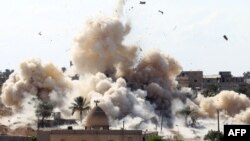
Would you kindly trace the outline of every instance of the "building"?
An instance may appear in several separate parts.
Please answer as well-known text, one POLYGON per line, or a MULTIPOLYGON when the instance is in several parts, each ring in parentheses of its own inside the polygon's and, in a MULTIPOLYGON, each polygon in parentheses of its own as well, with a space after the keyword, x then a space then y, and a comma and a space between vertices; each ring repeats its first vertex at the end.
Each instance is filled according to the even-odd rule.
POLYGON ((244 82, 244 78, 242 77, 235 77, 230 74, 232 73, 228 71, 226 72, 219 72, 220 76, 221 76, 219 86, 221 90, 235 90, 239 89, 240 85, 242 85, 246 82, 244 82))
POLYGON ((42 121, 43 120, 38 120, 38 128, 43 127, 53 127, 63 125, 77 124, 75 120, 76 119, 65 119, 61 118, 61 114, 60 112, 57 112, 53 113, 53 115, 54 119, 46 119, 42 121))
POLYGON ((37 131, 37 137, 38 141, 143 141, 143 135, 141 130, 123 130, 125 129, 117 130, 110 130, 109 127, 109 121, 107 116, 103 110, 97 105, 96 106, 96 107, 92 109, 88 115, 86 120, 85 129, 81 130, 74 130, 71 126, 67 129, 55 129, 57 130, 51 129, 41 129, 37 131))
POLYGON ((0 135, 0 141, 31 141, 32 137, 22 136, 14 136, 4 135, 0 135))
POLYGON ((219 74, 213 75, 203 75, 203 72, 201 71, 182 71, 179 76, 177 76, 178 85, 181 87, 189 87, 195 90, 203 89, 218 88, 218 90, 238 90, 240 86, 245 85, 246 85, 246 81, 244 77, 236 77, 232 75, 230 71, 220 71, 219 74))
POLYGON ((219 75, 204 75, 203 78, 203 89, 208 89, 212 87, 212 86, 216 86, 218 89, 220 82, 221 76, 219 75))
POLYGON ((189 87, 193 89, 201 89, 203 84, 203 71, 182 71, 178 77, 177 76, 177 80, 179 84, 179 86, 184 87, 189 87))

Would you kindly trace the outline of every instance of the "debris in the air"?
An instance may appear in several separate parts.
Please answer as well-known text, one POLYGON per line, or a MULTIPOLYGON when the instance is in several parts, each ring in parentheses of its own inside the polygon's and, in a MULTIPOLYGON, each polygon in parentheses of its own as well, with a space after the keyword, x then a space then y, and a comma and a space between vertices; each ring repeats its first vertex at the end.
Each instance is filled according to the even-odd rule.
POLYGON ((164 14, 164 12, 160 10, 157 11, 160 12, 162 14, 164 14))
POLYGON ((140 4, 146 4, 146 2, 144 1, 140 1, 140 4))
POLYGON ((37 34, 41 36, 43 34, 40 32, 37 34))
POLYGON ((129 8, 129 11, 133 9, 134 7, 133 6, 129 8))
POLYGON ((172 29, 175 30, 176 30, 177 26, 176 26, 172 29))
POLYGON ((227 41, 228 41, 228 37, 225 35, 222 37, 227 41))

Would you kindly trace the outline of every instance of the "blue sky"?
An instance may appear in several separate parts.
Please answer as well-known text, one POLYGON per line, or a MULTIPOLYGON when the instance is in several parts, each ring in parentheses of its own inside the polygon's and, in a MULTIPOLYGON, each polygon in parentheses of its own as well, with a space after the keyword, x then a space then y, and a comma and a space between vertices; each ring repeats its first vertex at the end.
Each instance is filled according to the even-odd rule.
MULTIPOLYGON (((124 12, 124 18, 131 22, 132 30, 125 40, 125 44, 133 44, 141 46, 145 52, 150 49, 158 49, 172 56, 180 63, 184 70, 203 70, 205 74, 214 74, 221 70, 229 70, 235 75, 242 75, 243 72, 250 71, 250 45, 249 47, 250 39, 250 0, 242 0, 238 1, 234 0, 145 0, 147 5, 140 5, 138 0, 126 0, 124 12), (222 36, 226 34, 230 41, 225 41, 222 36), (158 12, 158 10, 164 11, 163 15, 158 12), (129 10, 132 6, 134 8, 129 10)), ((50 61, 56 64, 60 67, 69 65, 70 56, 68 49, 72 47, 73 40, 75 36, 81 29, 85 21, 89 18, 98 15, 113 16, 117 0, 19 0, 0 0, 0 16, 1 20, 0 25, 0 69, 11 68, 17 68, 19 63, 24 60, 33 57, 40 58, 44 62, 50 61), (41 32, 41 36, 37 33, 41 32)))

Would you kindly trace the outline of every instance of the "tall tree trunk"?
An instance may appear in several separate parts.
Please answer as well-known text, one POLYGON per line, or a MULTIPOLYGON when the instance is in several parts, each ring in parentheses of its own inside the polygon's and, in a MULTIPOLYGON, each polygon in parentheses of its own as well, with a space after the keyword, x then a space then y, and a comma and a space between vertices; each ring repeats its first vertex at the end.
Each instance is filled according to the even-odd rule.
POLYGON ((44 126, 44 117, 42 117, 41 125, 43 129, 44 126))
POLYGON ((84 111, 80 110, 80 121, 82 124, 82 115, 83 113, 82 112, 84 111))

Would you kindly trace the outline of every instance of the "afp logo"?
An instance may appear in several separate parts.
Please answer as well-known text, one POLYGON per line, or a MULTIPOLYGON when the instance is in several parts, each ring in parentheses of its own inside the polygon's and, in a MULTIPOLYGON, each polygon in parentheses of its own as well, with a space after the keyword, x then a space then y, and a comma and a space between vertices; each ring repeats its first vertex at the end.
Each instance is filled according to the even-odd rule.
POLYGON ((224 125, 224 140, 227 141, 235 140, 242 141, 249 141, 250 137, 250 125, 224 125))

